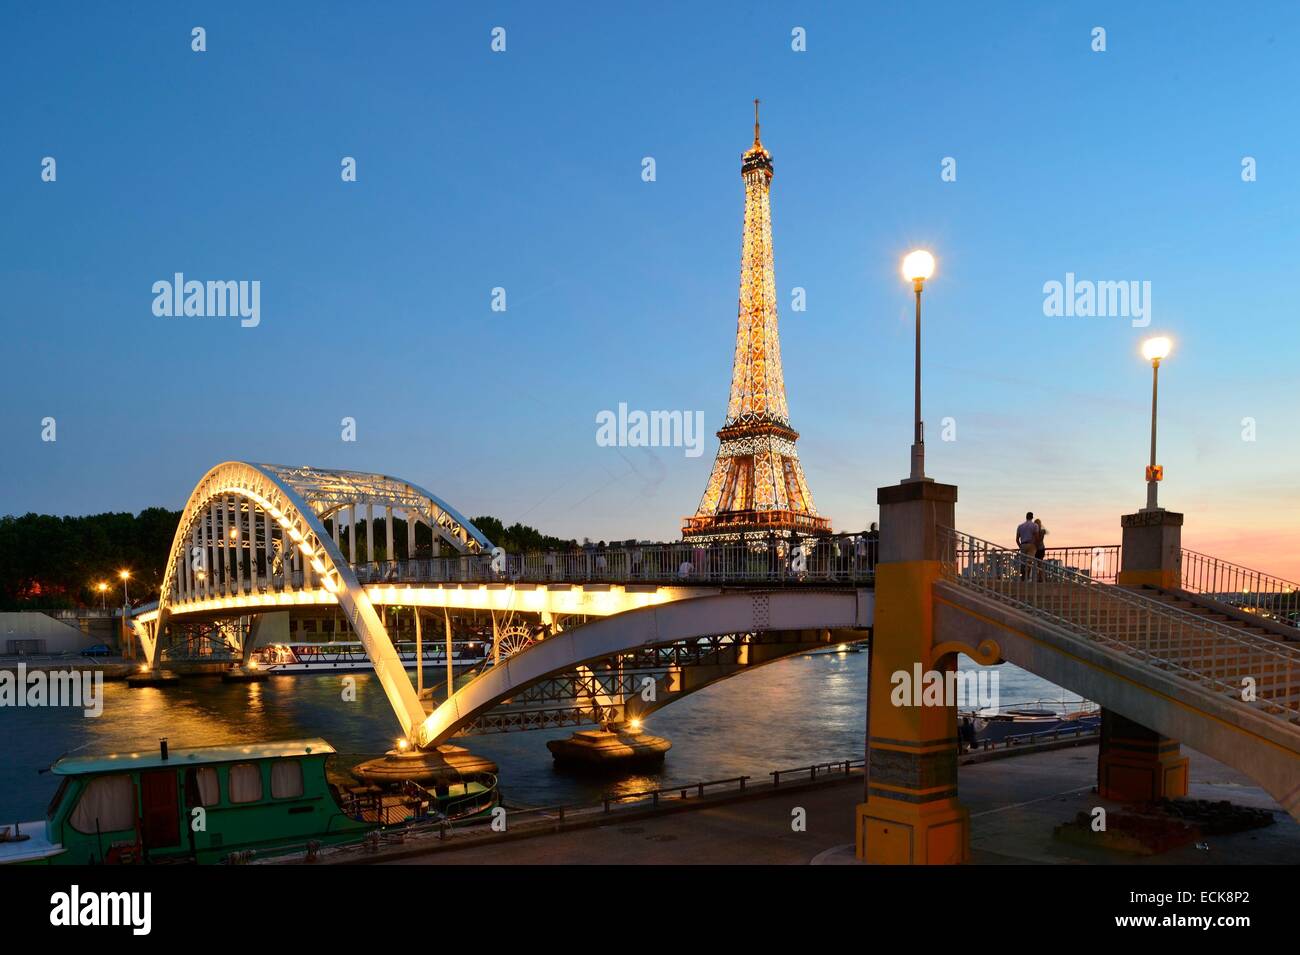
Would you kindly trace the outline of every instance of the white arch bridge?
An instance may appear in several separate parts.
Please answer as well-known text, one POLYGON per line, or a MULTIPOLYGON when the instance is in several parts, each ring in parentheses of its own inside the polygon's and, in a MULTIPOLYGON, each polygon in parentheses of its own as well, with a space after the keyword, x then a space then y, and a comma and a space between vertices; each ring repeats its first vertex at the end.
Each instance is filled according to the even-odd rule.
POLYGON ((179 625, 319 606, 337 608, 361 642, 408 741, 429 748, 457 734, 597 723, 620 723, 753 667, 820 647, 866 638, 871 623, 874 552, 863 538, 830 538, 798 550, 772 540, 713 547, 654 545, 523 556, 506 554, 446 502, 416 484, 385 475, 231 461, 214 466, 197 484, 181 513, 156 607, 137 611, 131 622, 153 671, 159 667, 163 645, 179 625), (416 692, 384 620, 384 606, 416 608, 432 608, 489 611, 496 636, 498 615, 533 614, 550 634, 510 654, 493 653, 493 664, 437 706, 416 692))

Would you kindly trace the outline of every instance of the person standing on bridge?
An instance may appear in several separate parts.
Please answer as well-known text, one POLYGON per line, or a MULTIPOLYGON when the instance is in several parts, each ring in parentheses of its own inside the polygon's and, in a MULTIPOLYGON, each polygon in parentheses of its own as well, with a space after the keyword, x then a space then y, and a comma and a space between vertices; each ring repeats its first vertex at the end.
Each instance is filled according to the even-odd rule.
MULTIPOLYGON (((1036 531, 1034 556, 1037 561, 1044 561, 1046 556, 1045 539, 1048 532, 1043 526, 1040 518, 1035 518, 1036 531)), ((1042 580, 1042 570, 1040 565, 1037 571, 1037 579, 1042 580)))
POLYGON ((1039 540, 1039 525, 1035 524, 1033 512, 1027 512, 1025 521, 1016 528, 1016 542, 1021 554, 1020 565, 1020 576, 1022 580, 1028 578, 1030 565, 1028 558, 1034 556, 1039 540))

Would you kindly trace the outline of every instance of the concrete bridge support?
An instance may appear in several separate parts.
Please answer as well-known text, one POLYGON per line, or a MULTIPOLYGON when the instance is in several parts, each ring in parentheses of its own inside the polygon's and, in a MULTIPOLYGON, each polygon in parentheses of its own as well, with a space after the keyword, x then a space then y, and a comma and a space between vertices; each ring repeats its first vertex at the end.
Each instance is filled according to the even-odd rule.
POLYGON ((957 800, 958 733, 955 700, 945 698, 940 705, 916 705, 909 699, 896 706, 895 673, 913 674, 917 663, 925 673, 955 668, 955 654, 936 651, 932 586, 941 574, 939 527, 954 527, 957 487, 920 479, 878 489, 881 523, 879 563, 876 568, 876 607, 869 666, 867 741, 866 802, 858 806, 855 836, 857 857, 872 864, 948 864, 966 862, 969 856, 969 813, 957 800))
MULTIPOLYGON (((1182 755, 1179 742, 1110 711, 1103 711, 1098 763, 1098 792, 1104 798, 1124 802, 1141 802, 1187 796, 1189 759, 1182 755)), ((1181 585, 1181 532, 1183 513, 1146 509, 1121 517, 1122 533, 1121 566, 1117 581, 1119 586, 1177 588, 1181 585)))

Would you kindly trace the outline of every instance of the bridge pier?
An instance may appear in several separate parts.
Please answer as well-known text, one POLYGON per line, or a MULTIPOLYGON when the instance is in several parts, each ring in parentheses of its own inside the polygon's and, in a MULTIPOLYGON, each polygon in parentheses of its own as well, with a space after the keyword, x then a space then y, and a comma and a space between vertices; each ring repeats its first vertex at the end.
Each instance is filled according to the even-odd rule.
POLYGON ((956 701, 947 697, 938 705, 917 705, 909 698, 896 705, 896 674, 912 675, 918 662, 924 672, 951 670, 956 660, 948 653, 937 666, 932 585, 941 575, 940 527, 953 527, 958 488, 925 479, 880 488, 880 553, 876 569, 874 626, 870 649, 867 736, 866 802, 857 807, 856 855, 865 862, 887 864, 955 864, 969 859, 969 813, 957 800, 958 737, 956 701))
MULTIPOLYGON (((1187 796, 1189 758, 1182 755, 1179 742, 1111 711, 1103 710, 1098 761, 1098 792, 1101 797, 1121 802, 1143 802, 1187 796)), ((1121 566, 1116 583, 1123 587, 1154 586, 1176 590, 1181 584, 1181 530, 1184 514, 1161 509, 1145 510, 1121 516, 1122 534, 1121 566)))
POLYGON ((671 744, 670 740, 645 733, 638 727, 623 724, 608 728, 575 731, 568 739, 549 740, 546 744, 557 764, 580 768, 617 770, 662 764, 671 744))

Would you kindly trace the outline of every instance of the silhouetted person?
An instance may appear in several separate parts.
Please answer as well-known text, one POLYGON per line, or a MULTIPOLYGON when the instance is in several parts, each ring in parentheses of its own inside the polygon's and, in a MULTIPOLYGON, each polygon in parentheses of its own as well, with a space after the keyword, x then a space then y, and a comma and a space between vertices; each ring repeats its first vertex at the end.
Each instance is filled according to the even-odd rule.
MULTIPOLYGON (((1040 518, 1035 518, 1036 531, 1034 556, 1037 561, 1044 561, 1046 555, 1045 538, 1048 532, 1043 526, 1040 518)), ((1040 563, 1037 570, 1037 579, 1042 581, 1042 567, 1040 563)))
POLYGON ((1025 521, 1016 528, 1016 542, 1021 554, 1020 565, 1020 579, 1028 578, 1030 564, 1028 558, 1034 556, 1039 539, 1038 534, 1039 528, 1034 521, 1034 516, 1032 512, 1027 512, 1025 521))

